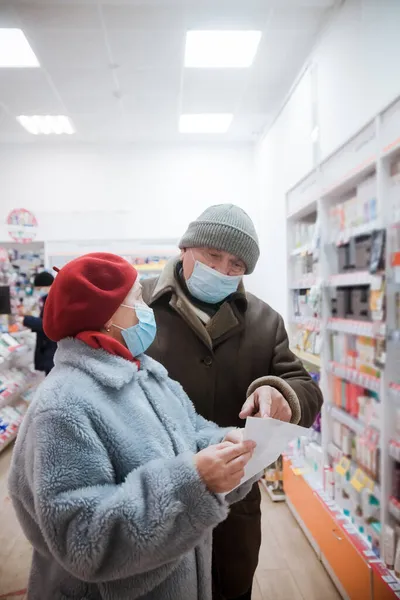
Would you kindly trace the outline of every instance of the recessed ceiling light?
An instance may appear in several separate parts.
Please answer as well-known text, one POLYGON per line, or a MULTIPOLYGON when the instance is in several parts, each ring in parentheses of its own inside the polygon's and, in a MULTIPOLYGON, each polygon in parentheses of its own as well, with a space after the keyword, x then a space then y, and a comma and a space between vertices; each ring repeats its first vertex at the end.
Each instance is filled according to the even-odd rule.
POLYGON ((14 28, 0 28, 0 68, 31 67, 38 67, 40 66, 39 62, 22 30, 14 28))
POLYGON ((192 68, 246 68, 251 66, 255 57, 260 41, 262 35, 262 31, 240 30, 236 31, 214 30, 192 30, 187 32, 186 36, 185 59, 185 67, 192 68))
POLYGON ((46 115, 42 116, 38 115, 32 116, 26 116, 22 115, 17 117, 18 122, 30 133, 35 135, 66 134, 70 135, 75 133, 71 120, 67 117, 62 115, 56 116, 52 116, 46 115))
POLYGON ((233 120, 233 114, 223 113, 218 113, 214 114, 208 113, 202 114, 184 114, 180 115, 179 130, 182 133, 198 133, 202 134, 223 133, 227 132, 233 120))

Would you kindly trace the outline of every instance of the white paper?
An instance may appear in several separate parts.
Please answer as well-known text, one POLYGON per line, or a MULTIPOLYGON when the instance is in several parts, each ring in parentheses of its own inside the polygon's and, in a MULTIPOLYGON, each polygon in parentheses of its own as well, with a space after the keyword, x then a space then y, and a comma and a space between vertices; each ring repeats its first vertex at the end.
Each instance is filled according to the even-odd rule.
POLYGON ((241 481, 241 485, 258 474, 277 460, 280 455, 286 450, 289 443, 299 437, 304 436, 310 437, 311 431, 303 427, 270 418, 265 418, 247 417, 244 433, 244 439, 253 441, 257 443, 253 456, 245 468, 245 474, 241 481))

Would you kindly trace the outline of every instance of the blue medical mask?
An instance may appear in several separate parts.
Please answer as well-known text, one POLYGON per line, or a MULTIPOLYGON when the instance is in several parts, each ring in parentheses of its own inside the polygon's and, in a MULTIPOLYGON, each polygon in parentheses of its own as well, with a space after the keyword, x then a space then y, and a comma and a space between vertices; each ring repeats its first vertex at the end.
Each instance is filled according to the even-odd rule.
POLYGON ((130 306, 123 304, 121 306, 135 310, 139 322, 135 325, 125 329, 117 325, 113 324, 116 327, 121 330, 122 335, 129 350, 134 357, 136 357, 146 352, 146 351, 154 341, 156 334, 156 324, 153 310, 149 307, 141 303, 138 303, 133 306, 130 306))
POLYGON ((186 282, 190 294, 199 300, 207 303, 214 304, 221 302, 233 293, 237 291, 242 276, 231 276, 223 274, 196 260, 193 272, 186 282))

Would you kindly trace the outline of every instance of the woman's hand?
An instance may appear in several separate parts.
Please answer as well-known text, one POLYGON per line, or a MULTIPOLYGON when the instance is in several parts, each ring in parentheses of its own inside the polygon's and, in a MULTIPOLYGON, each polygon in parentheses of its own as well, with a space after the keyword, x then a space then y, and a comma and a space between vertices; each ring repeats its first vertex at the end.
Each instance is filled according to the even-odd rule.
POLYGON ((232 430, 228 432, 226 436, 224 437, 223 442, 239 443, 243 442, 243 429, 232 429, 232 430))
POLYGON ((238 443, 233 443, 229 441, 224 441, 217 445, 212 445, 196 454, 194 458, 197 469, 203 481, 209 490, 214 493, 227 493, 239 485, 244 473, 244 469, 251 457, 256 445, 253 441, 246 441, 238 443))

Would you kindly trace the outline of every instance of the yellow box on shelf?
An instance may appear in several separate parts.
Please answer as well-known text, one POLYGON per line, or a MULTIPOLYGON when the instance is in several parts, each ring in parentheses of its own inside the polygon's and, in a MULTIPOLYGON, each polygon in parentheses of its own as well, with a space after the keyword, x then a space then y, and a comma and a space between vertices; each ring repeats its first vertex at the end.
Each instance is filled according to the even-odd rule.
POLYGON ((343 456, 340 461, 336 466, 335 469, 337 473, 343 476, 349 471, 350 467, 350 461, 347 457, 343 456))

